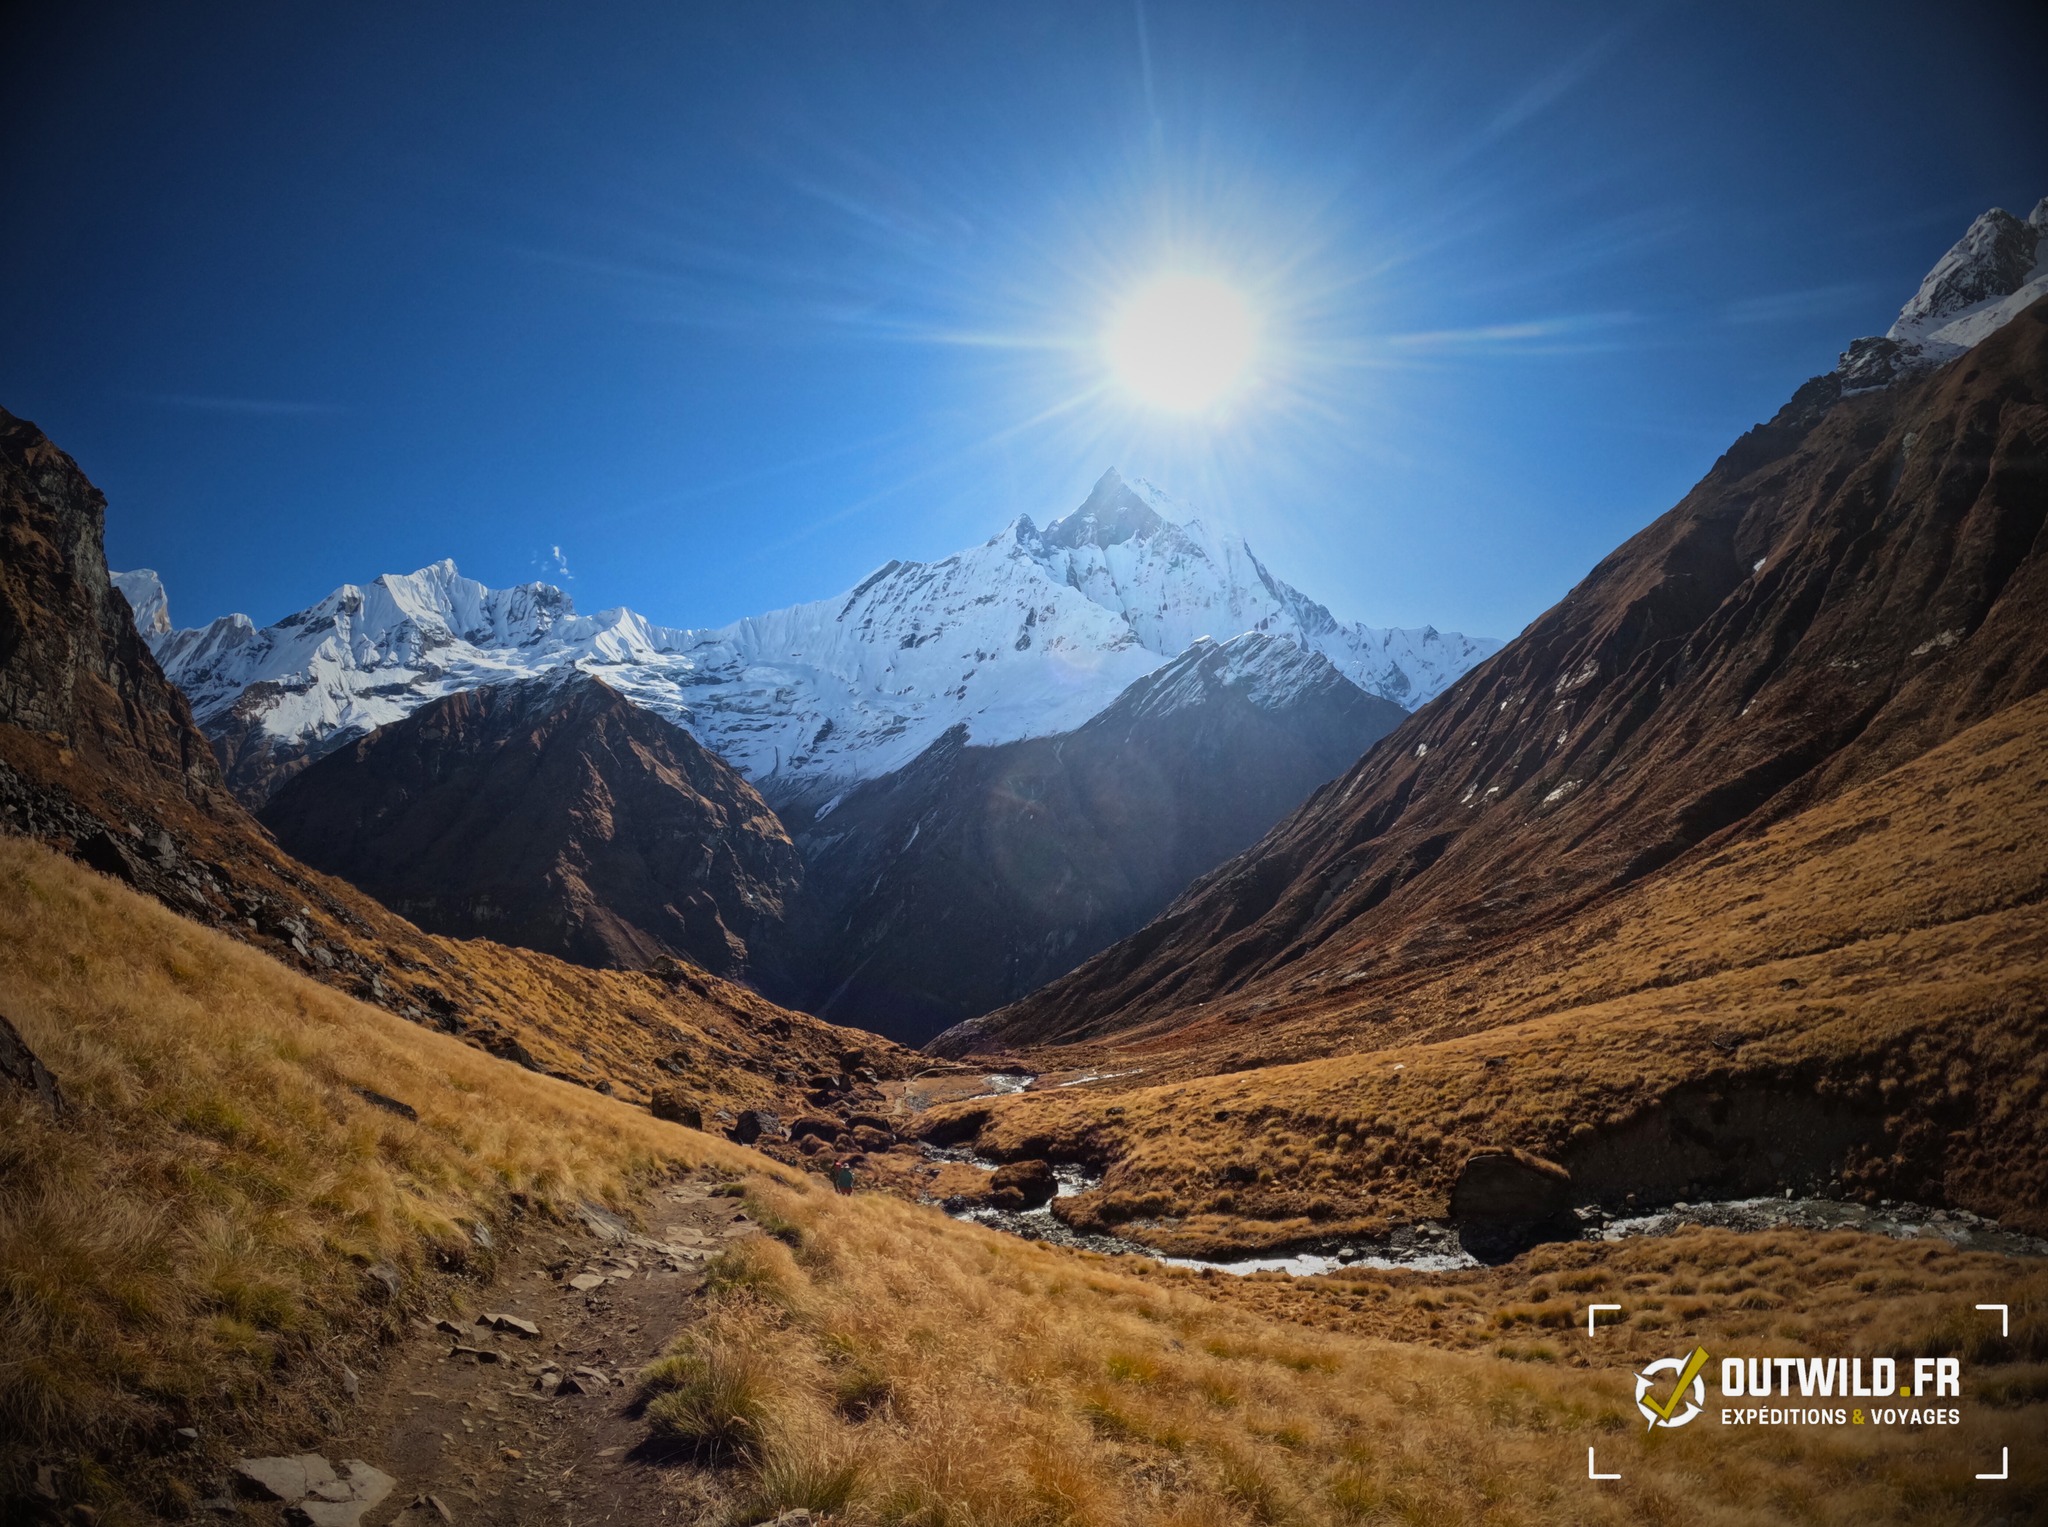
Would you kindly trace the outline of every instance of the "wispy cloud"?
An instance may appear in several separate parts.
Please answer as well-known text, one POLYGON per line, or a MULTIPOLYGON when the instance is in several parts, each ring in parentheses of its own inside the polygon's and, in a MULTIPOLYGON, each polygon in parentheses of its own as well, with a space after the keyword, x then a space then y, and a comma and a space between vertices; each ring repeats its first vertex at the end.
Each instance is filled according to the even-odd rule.
POLYGON ((1387 346, 1412 351, 1437 351, 1506 350, 1541 353, 1634 323, 1636 315, 1625 311, 1571 315, 1470 327, 1413 332, 1388 336, 1384 342, 1387 346))
POLYGON ((178 393, 151 393, 139 394, 144 400, 165 406, 203 412, 259 417, 318 417, 338 415, 345 411, 338 405, 307 401, 178 393))
POLYGON ((542 569, 550 575, 565 580, 573 580, 575 576, 571 570, 561 546, 557 544, 550 547, 545 557, 539 560, 542 569))
POLYGON ((1853 282, 1768 294, 1731 301, 1723 308, 1724 322, 1740 325, 1780 323, 1836 314, 1869 298, 1876 289, 1871 282, 1853 282))

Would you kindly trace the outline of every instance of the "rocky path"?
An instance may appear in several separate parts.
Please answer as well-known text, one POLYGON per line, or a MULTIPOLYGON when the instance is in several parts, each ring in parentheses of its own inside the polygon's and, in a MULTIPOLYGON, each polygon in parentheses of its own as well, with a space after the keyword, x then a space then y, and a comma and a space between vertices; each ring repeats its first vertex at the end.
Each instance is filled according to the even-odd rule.
POLYGON ((562 1527, 695 1521, 707 1499, 694 1470, 661 1465, 643 1447, 647 1427, 632 1414, 638 1372, 688 1320, 703 1266, 726 1244, 754 1230, 736 1198, 719 1194, 716 1182, 694 1177, 659 1190, 644 1206, 645 1234, 600 1211, 586 1210, 580 1227, 536 1235, 510 1253, 494 1285, 476 1292, 476 1307, 422 1326, 362 1387, 346 1428, 328 1439, 323 1452, 293 1460, 245 1460, 237 1484, 240 1497, 269 1497, 269 1505, 235 1505, 237 1515, 336 1527, 470 1527, 475 1524, 558 1524, 562 1527), (291 1500, 303 1476, 309 1494, 291 1500))

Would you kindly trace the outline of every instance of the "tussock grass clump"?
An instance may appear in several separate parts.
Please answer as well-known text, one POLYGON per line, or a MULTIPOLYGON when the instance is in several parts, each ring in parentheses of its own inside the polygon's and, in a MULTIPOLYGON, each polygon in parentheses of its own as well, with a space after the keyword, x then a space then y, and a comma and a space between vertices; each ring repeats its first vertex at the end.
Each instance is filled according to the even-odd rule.
POLYGON ((70 1479, 102 1479, 105 1501, 136 1485, 179 1426, 196 1425, 214 1447, 229 1435, 285 1447, 310 1437, 338 1372, 456 1276, 487 1275, 505 1227, 580 1199, 619 1204, 655 1174, 703 1162, 760 1169, 760 1159, 584 1089, 534 1074, 346 997, 34 844, 0 837, 0 1007, 58 1079, 70 1108, 56 1121, 20 1088, 0 1086, 0 1499, 24 1486, 36 1461, 63 1460, 70 1479), (365 1098, 366 1090, 404 1102, 418 1117, 410 1120, 365 1098))
POLYGON ((702 1287, 706 1295, 714 1300, 743 1295, 770 1305, 792 1308, 801 1301, 806 1279, 786 1245, 768 1236, 751 1236, 731 1244, 706 1265, 702 1287))
POLYGON ((752 1458, 759 1451, 770 1421, 777 1378, 766 1355, 723 1333, 693 1334, 649 1367, 642 1375, 643 1388, 650 1396, 644 1414, 657 1436, 714 1462, 752 1458))

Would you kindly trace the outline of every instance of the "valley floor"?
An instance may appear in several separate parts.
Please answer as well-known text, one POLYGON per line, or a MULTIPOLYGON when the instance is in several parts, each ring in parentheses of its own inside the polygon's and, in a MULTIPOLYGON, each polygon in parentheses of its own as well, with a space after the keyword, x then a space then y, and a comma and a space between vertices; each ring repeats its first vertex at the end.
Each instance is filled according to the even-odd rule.
MULTIPOLYGON (((1503 1268, 1452 1275, 1348 1274, 1312 1282, 1233 1278, 1023 1242, 880 1191, 837 1197, 815 1177, 360 1005, 45 850, 5 841, 0 1002, 65 1090, 61 1115, 21 1088, 0 1089, 7 1157, 0 1200, 0 1480, 23 1520, 117 1523, 194 1517, 241 1456, 313 1452, 340 1468, 355 1458, 395 1481, 362 1522, 748 1524, 796 1510, 871 1527, 1331 1527, 1350 1522, 1498 1524, 2020 1522, 2048 1496, 2048 1289, 2031 1263, 1848 1234, 1690 1232, 1607 1247, 1545 1248, 1503 1268), (1633 1401, 1635 1364, 1698 1345, 1715 1355, 1946 1353, 1965 1363, 1962 1424, 1645 1428, 1633 1401), (2011 1305, 2012 1336, 1993 1338, 1973 1307, 1993 1297, 2011 1305), (532 1322, 539 1335, 476 1331, 486 1312, 532 1322), (1624 1306, 1595 1338, 1580 1323, 1594 1301, 1624 1306), (2004 1448, 2010 1479, 1981 1482, 2004 1448)), ((254 1521, 286 1508, 236 1498, 225 1511, 254 1521)))

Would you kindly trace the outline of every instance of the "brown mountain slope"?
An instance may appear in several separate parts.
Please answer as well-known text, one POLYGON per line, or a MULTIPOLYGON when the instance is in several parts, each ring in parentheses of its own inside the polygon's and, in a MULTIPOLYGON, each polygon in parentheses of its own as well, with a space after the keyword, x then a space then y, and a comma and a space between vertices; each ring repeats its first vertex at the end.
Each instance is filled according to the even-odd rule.
POLYGON ((751 948, 783 918, 785 902, 801 884, 803 863, 778 819, 742 777, 683 730, 622 698, 593 676, 575 674, 454 694, 338 749, 295 776, 259 813, 284 847, 304 861, 350 882, 427 930, 459 937, 486 937, 598 967, 641 968, 663 954, 683 956, 721 975, 748 973, 751 948))
POLYGON ((807 861, 805 914, 793 927, 789 965, 805 974, 794 990, 766 989, 833 1021, 854 1022, 907 1042, 921 1042, 949 1024, 1017 998, 1145 923, 1196 877, 1243 848, 1405 716, 1398 706, 1360 690, 1322 657, 1279 637, 1250 632, 1223 643, 1204 641, 1131 686, 1103 712, 1071 732, 991 746, 969 746, 958 727, 901 770, 859 787, 799 834, 807 861))
POLYGON ((104 499, 65 454, 27 422, 0 414, 0 827, 50 844, 157 897, 179 913, 253 944, 307 975, 530 1067, 639 1098, 659 1084, 717 1106, 796 1107, 806 1074, 838 1070, 841 1052, 860 1046, 884 1073, 910 1063, 893 1046, 779 1008, 741 987, 680 964, 668 976, 590 970, 494 943, 433 938, 354 889, 292 860, 230 796, 183 700, 136 637, 129 608, 109 582, 103 551, 104 499))
POLYGON ((999 1159, 1048 1156, 1107 1167, 1101 1189, 1057 1204, 1063 1216, 1090 1227, 1136 1220, 1125 1233, 1175 1249, 1281 1244, 1442 1213, 1458 1167, 1477 1146, 1521 1146, 1569 1167, 1579 1202, 1666 1202, 1797 1189, 1955 1205, 2048 1232, 2048 695, 2036 695, 1967 730, 1924 756, 1710 854, 1699 855, 1511 946, 1411 980, 1363 1034, 1357 1016, 1337 1010, 1268 1032, 1239 1013, 1201 1017, 1188 1032, 1032 1053, 1030 1063, 1123 1073, 1110 1087, 1062 1088, 934 1110, 921 1126, 932 1138, 969 1139, 999 1159))
POLYGON ((1678 859, 1832 798, 2037 691, 2048 681, 2048 591, 2048 303, 2039 303, 1956 362, 1913 385, 1845 397, 1833 376, 1810 382, 1776 418, 1738 441, 1682 503, 1617 551, 1513 643, 1414 716, 1256 846, 1200 882, 1150 926, 1039 993, 941 1038, 942 1051, 1149 1034, 1255 1016, 1262 1031, 1304 1022, 1369 1039, 1414 983, 1551 926, 1678 859))

